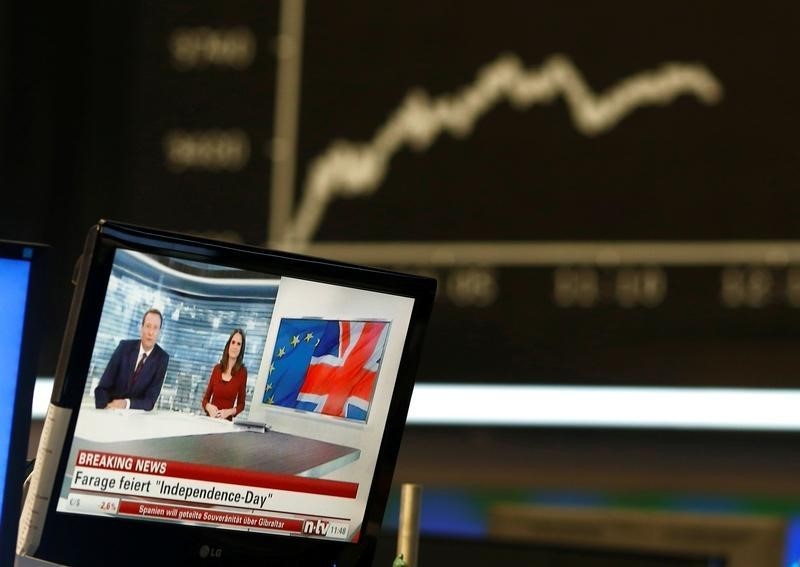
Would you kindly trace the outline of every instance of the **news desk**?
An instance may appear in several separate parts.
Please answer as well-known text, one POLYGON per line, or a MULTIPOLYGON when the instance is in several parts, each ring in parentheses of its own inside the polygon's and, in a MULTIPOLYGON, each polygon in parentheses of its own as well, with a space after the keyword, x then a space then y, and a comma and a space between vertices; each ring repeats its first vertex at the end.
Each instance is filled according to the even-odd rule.
POLYGON ((318 478, 360 458, 360 449, 295 435, 273 431, 252 431, 228 421, 170 411, 102 410, 82 407, 80 428, 76 430, 70 458, 73 463, 78 450, 86 450, 138 456, 272 473, 318 478))

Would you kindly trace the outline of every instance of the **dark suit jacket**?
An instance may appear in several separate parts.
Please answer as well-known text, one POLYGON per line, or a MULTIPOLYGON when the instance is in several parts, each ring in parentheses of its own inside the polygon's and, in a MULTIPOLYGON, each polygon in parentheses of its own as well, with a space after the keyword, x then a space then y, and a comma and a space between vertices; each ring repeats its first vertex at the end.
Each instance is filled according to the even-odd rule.
POLYGON ((115 350, 94 392, 96 408, 104 408, 111 400, 126 398, 130 399, 130 408, 149 410, 153 408, 161 390, 169 360, 169 356, 160 346, 156 344, 145 361, 134 385, 131 380, 137 362, 140 340, 122 340, 115 350))

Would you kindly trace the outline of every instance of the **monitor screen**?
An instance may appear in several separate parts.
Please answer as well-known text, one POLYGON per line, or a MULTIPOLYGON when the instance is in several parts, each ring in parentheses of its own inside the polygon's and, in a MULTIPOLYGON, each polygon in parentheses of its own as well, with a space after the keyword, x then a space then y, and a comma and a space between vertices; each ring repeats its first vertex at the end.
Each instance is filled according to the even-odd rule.
POLYGON ((113 265, 87 378, 58 511, 113 516, 350 541, 358 534, 414 299, 279 276, 226 269, 118 249, 113 265), (151 357, 136 371, 140 351, 151 339, 151 357), (147 336, 149 321, 156 321, 153 338, 147 336))
MULTIPOLYGON (((17 379, 21 354, 21 345, 30 269, 30 264, 27 260, 0 258, 0 311, 4 314, 5 324, 0 327, 0 360, 7 361, 7 370, 11 376, 17 379)), ((12 414, 5 413, 0 419, 0 454, 7 455, 9 450, 12 420, 12 414)), ((0 399, 14 400, 18 385, 18 379, 0 381, 0 399)), ((0 459, 0 480, 5 484, 7 461, 0 459)), ((0 492, 0 510, 2 505, 3 494, 0 492)))
MULTIPOLYGON (((175 254, 167 247, 160 249, 112 245, 105 254, 95 250, 65 378, 54 397, 73 410, 63 446, 62 465, 51 494, 50 527, 80 518, 111 533, 168 533, 165 528, 198 533, 233 533, 235 537, 301 541, 319 540, 357 547, 372 519, 383 511, 388 486, 385 482, 387 441, 395 455, 412 385, 400 367, 415 328, 415 309, 433 300, 379 284, 352 267, 334 266, 330 276, 314 270, 315 262, 293 257, 252 262, 237 256, 175 254), (98 297, 87 291, 100 280, 98 297)), ((62 556, 63 545, 52 545, 46 522, 42 543, 45 560, 87 560, 82 556, 62 556)), ((213 556, 214 545, 198 548, 213 556)))
POLYGON ((4 375, 0 383, 0 397, 11 410, 0 412, 0 534, 0 564, 10 563, 12 559, 20 509, 20 501, 30 419, 30 406, 34 378, 35 337, 30 334, 30 305, 31 281, 41 250, 34 245, 0 242, 0 312, 3 316, 3 323, 0 327, 0 360, 4 360, 4 375))

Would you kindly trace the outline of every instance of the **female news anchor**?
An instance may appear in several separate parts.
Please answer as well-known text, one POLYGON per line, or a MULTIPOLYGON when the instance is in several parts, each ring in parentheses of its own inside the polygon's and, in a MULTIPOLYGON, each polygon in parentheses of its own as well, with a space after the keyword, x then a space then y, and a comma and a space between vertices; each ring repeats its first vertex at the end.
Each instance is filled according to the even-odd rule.
POLYGON ((223 351, 220 363, 216 364, 212 370, 208 385, 202 401, 202 409, 211 417, 231 420, 244 409, 247 371, 243 363, 245 348, 245 337, 243 329, 234 329, 230 335, 223 351))

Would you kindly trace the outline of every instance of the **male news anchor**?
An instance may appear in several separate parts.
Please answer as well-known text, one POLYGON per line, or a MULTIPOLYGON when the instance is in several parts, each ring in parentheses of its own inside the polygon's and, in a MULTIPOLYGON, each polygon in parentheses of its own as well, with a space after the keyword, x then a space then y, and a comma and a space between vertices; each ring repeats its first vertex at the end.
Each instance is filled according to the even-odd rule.
POLYGON ((152 410, 161 390, 170 356, 157 343, 163 320, 162 314, 156 309, 149 309, 143 316, 140 332, 140 340, 122 340, 113 353, 94 393, 96 409, 135 409, 152 410))

